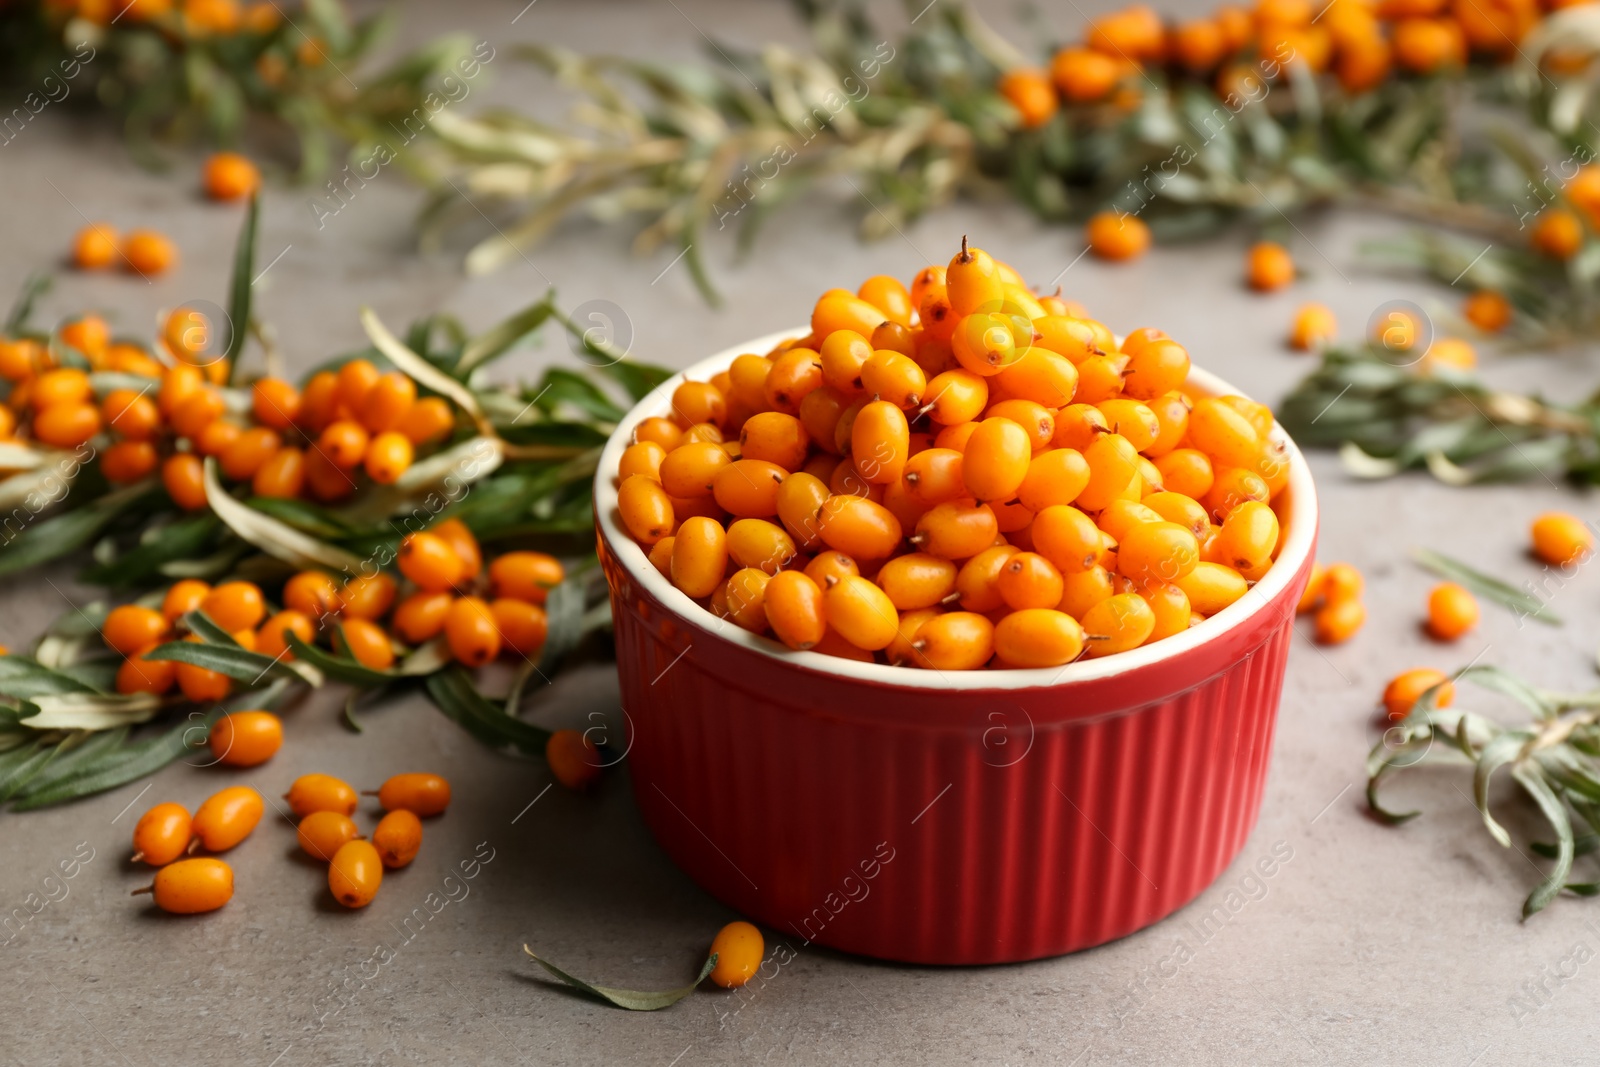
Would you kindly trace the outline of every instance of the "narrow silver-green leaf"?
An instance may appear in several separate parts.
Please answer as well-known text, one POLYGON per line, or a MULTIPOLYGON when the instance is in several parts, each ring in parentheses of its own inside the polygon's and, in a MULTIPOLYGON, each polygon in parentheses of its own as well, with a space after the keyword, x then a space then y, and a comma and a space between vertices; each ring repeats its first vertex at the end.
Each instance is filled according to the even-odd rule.
POLYGON ((1413 557, 1421 566, 1446 579, 1460 584, 1474 594, 1505 606, 1521 617, 1529 617, 1550 625, 1562 625, 1562 620, 1552 612, 1542 600, 1508 583, 1477 570, 1464 563, 1429 549, 1423 548, 1414 551, 1413 557))
POLYGON ((717 954, 713 953, 706 960, 694 981, 687 986, 658 992, 639 991, 594 985, 572 975, 534 953, 528 946, 524 945, 524 952, 550 974, 569 986, 604 1000, 616 1006, 633 1011, 655 1011, 671 1006, 689 995, 710 975, 717 962, 717 954))

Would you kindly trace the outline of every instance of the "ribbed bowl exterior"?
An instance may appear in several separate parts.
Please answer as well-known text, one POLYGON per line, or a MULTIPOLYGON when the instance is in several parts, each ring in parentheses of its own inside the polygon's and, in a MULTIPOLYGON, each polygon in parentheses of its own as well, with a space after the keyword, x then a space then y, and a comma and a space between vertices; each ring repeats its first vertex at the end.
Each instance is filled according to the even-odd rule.
POLYGON ((717 632, 715 619, 690 622, 631 579, 602 537, 601 558, 611 584, 622 700, 631 728, 628 759, 639 809, 663 848, 695 881, 739 912, 795 938, 869 956, 916 963, 983 964, 1059 955, 1119 938, 1161 919, 1199 895, 1239 852, 1258 815, 1294 615, 1310 562, 1265 610, 1187 655, 1131 676, 1029 689, 915 689, 829 676, 739 647, 717 632))
MULTIPOLYGON (((594 484, 599 556, 610 584, 629 765, 638 806, 661 845, 692 879, 736 910, 795 940, 892 960, 938 964, 987 964, 1056 955, 1101 944, 1156 922, 1198 896, 1237 855, 1258 816, 1296 607, 1314 561, 1318 509, 1308 467, 1291 441, 1278 434, 1289 466, 1288 489, 1273 502, 1286 531, 1277 562, 1243 599, 1188 631, 1132 651, 1047 671, 922 672, 792 651, 715 618, 658 574, 617 520, 614 471, 639 419, 669 411, 671 391, 683 379, 707 380, 742 352, 766 352, 785 335, 776 333, 711 357, 659 386, 620 423, 600 458, 594 484)), ((1197 367, 1186 386, 1197 395, 1226 395, 1237 390, 1197 367)))

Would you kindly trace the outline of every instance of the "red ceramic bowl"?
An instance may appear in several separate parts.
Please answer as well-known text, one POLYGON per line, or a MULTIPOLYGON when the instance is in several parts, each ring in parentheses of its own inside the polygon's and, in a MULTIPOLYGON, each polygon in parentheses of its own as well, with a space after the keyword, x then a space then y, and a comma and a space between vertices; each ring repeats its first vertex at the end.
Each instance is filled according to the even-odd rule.
MULTIPOLYGON (((793 330, 730 349, 665 382, 623 419, 602 454, 595 483, 599 554, 610 583, 623 707, 630 723, 629 760, 638 806, 657 839, 678 865, 714 896, 797 944, 815 942, 859 954, 916 963, 985 964, 1057 955, 1107 942, 1156 922, 1195 898, 1237 855, 1258 815, 1297 602, 1312 566, 1318 511, 1304 458, 1286 437, 1291 479, 1277 506, 1288 530, 1279 560, 1242 600, 1180 635, 1119 655, 1044 670, 918 671, 795 651, 716 618, 662 578, 619 522, 613 473, 639 419, 668 412, 671 392, 685 377, 705 381, 743 352, 765 352, 793 330)), ((1188 387, 1198 395, 1235 393, 1226 383, 1196 369, 1188 387)))

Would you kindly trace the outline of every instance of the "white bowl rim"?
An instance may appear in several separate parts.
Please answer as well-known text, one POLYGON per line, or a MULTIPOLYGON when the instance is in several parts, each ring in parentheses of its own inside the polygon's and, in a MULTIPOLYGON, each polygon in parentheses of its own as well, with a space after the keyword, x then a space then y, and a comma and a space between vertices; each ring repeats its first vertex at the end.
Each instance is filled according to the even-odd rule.
MULTIPOLYGON (((1016 690, 1048 688, 1111 678, 1177 658, 1250 621, 1280 597, 1310 555, 1316 539, 1318 512, 1313 479, 1303 455, 1281 427, 1274 426, 1273 439, 1285 446, 1290 466, 1288 535, 1276 562, 1242 599, 1180 634, 1109 657, 1079 660, 1061 667, 1030 669, 927 670, 850 660, 813 651, 799 651, 720 619, 678 589, 649 562, 646 551, 621 524, 617 506, 616 469, 639 421, 669 410, 671 393, 685 380, 706 381, 742 354, 766 354, 782 341, 806 335, 807 327, 780 331, 736 345, 703 360, 670 377, 639 401, 618 424, 600 454, 593 487, 597 521, 618 562, 633 580, 670 608, 686 623, 745 650, 794 667, 843 679, 917 689, 966 690, 1016 690)), ((1195 366, 1186 385, 1207 396, 1245 395, 1222 379, 1195 366)))

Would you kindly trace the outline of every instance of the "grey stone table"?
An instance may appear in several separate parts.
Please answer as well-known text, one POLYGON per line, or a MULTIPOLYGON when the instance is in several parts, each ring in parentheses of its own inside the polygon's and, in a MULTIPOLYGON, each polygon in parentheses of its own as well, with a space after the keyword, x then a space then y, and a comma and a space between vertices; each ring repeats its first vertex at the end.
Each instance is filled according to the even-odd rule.
MULTIPOLYGON (((1593 500, 1549 484, 1453 491, 1420 477, 1357 485, 1325 454, 1313 457, 1323 502, 1322 557, 1352 560, 1368 575, 1370 622, 1358 639, 1332 650, 1295 642, 1261 817, 1237 862, 1187 911, 1122 941, 1062 959, 976 969, 906 968, 808 948, 773 981, 740 997, 703 991, 664 1013, 630 1015, 557 990, 520 955, 524 941, 594 980, 651 989, 681 983, 729 913, 671 866, 640 823, 622 773, 587 798, 553 788, 543 765, 489 754, 419 698, 368 711, 361 736, 341 727, 331 693, 293 712, 286 748, 267 765, 236 776, 275 797, 297 773, 328 769, 367 786, 400 769, 436 769, 458 785, 448 816, 430 824, 421 857, 360 914, 328 903, 320 869, 297 858, 290 826, 272 818, 234 855, 239 893, 224 911, 195 921, 160 917, 127 893, 146 879, 125 860, 131 823, 156 799, 196 803, 224 780, 215 771, 179 764, 142 783, 45 813, 0 816, 0 913, 22 907, 64 860, 75 873, 40 912, 0 941, 0 1062, 11 1064, 307 1064, 1124 1062, 1490 1065, 1533 1062, 1592 1038, 1600 905, 1566 898, 1524 925, 1518 903, 1540 875, 1533 860, 1486 837, 1459 772, 1423 772, 1394 790, 1427 816, 1395 831, 1363 816, 1361 760, 1376 734, 1371 713, 1384 680, 1403 667, 1498 662, 1561 689, 1592 685, 1598 585, 1589 567, 1551 592, 1567 627, 1527 627, 1490 605, 1479 629, 1455 646, 1435 646, 1417 628, 1430 577, 1406 561, 1409 547, 1434 546, 1519 581, 1541 575, 1524 551, 1528 519, 1549 506, 1598 517, 1593 500), (482 865, 425 924, 415 911, 475 854, 482 865), (1233 895, 1237 910, 1207 935, 1196 921, 1233 895), (1291 857, 1267 881, 1247 876, 1273 850, 1291 857)), ((297 367, 361 344, 355 309, 369 303, 391 324, 444 308, 481 327, 558 283, 564 305, 607 299, 627 312, 638 356, 676 366, 803 318, 810 294, 884 270, 906 276, 971 234, 1038 282, 1057 276, 1081 250, 1074 231, 1047 228, 1007 205, 959 205, 874 246, 852 241, 852 220, 869 206, 847 189, 777 217, 748 261, 715 233, 706 252, 729 303, 709 314, 671 254, 633 259, 623 232, 573 225, 496 276, 468 282, 457 269, 463 243, 432 256, 414 255, 407 226, 418 197, 398 173, 385 173, 320 227, 307 190, 274 184, 265 203, 260 304, 297 367)), ((1061 277, 1065 290, 1119 330, 1155 323, 1187 343, 1199 361, 1262 399, 1275 402, 1309 366, 1280 343, 1294 307, 1311 298, 1331 304, 1348 334, 1388 298, 1410 297, 1448 317, 1463 294, 1358 270, 1357 245, 1395 224, 1343 215, 1304 223, 1294 245, 1308 277, 1286 293, 1251 296, 1237 282, 1246 234, 1167 249, 1120 268, 1083 258, 1061 277)), ((0 292, 12 292, 30 268, 57 260, 84 217, 162 227, 182 245, 183 268, 149 286, 120 277, 66 276, 44 305, 47 316, 97 305, 131 331, 147 330, 158 307, 197 297, 220 300, 239 212, 199 200, 184 156, 175 179, 136 171, 113 136, 54 107, 0 152, 0 292)), ((706 34, 746 45, 798 36, 787 7, 677 0, 474 2, 401 9, 409 41, 458 25, 497 48, 480 101, 532 100, 561 113, 546 84, 511 61, 508 45, 526 39, 654 57, 699 55, 706 34)), ((7 585, 0 640, 18 647, 88 591, 58 568, 7 585)), ((572 724, 617 711, 615 677, 598 666, 561 677, 539 697, 539 721, 572 724)), ((1585 353, 1487 358, 1490 379, 1570 395, 1594 386, 1585 353)), ((571 356, 556 337, 507 361, 506 372, 528 375, 571 356)), ((1518 803, 1506 815, 1520 844, 1535 829, 1518 803)), ((1052 16, 1065 34, 1081 16, 1061 9, 1052 16)))

